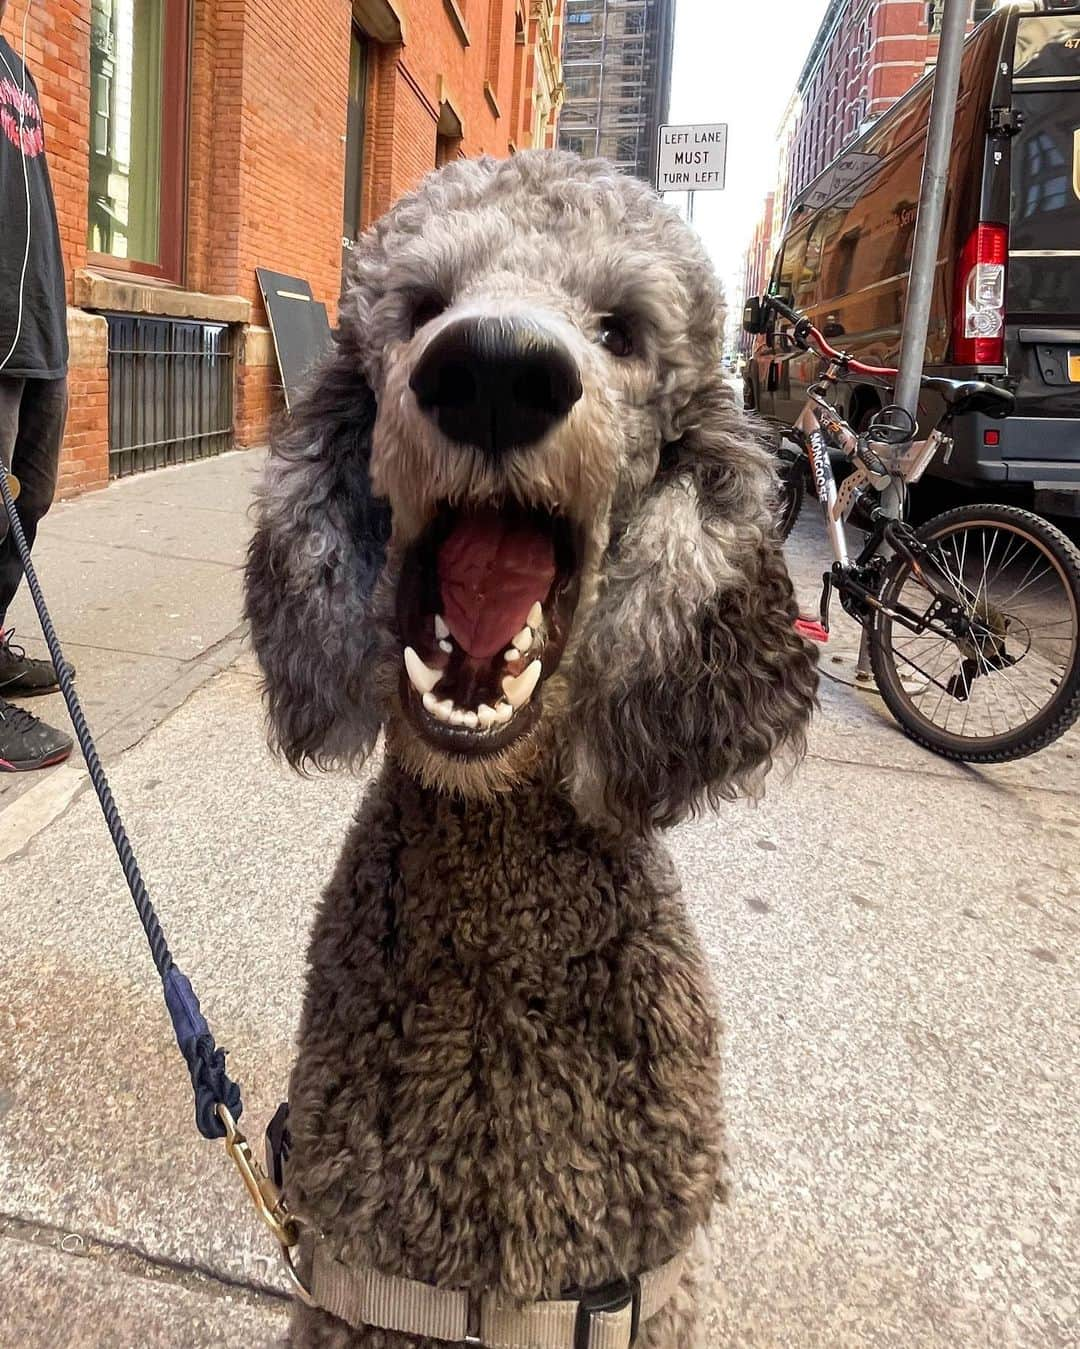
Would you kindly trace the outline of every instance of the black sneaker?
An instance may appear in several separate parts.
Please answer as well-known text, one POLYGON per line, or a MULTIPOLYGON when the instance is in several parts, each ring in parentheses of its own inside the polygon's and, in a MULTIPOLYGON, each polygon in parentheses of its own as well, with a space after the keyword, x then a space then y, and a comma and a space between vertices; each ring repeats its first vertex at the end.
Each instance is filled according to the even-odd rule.
POLYGON ((48 767, 65 761, 73 750, 73 740, 69 735, 48 725, 24 710, 0 699, 0 772, 23 772, 48 767))
MULTIPOLYGON (((52 693, 58 688, 58 682, 52 661, 28 657, 24 649, 13 642, 14 629, 0 633, 0 694, 16 694, 22 697, 52 693)), ((71 675, 75 674, 74 666, 67 664, 71 675)))

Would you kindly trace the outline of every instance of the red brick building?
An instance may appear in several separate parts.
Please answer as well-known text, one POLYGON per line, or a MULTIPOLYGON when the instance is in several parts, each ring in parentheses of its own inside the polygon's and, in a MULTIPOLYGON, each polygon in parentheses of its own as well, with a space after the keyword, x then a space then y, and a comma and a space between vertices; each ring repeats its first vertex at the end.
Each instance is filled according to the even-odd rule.
MULTIPOLYGON (((918 81, 936 60, 942 4, 939 0, 831 0, 802 71, 795 96, 781 127, 780 159, 784 170, 778 189, 777 215, 782 220, 791 201, 869 125, 918 81)), ((980 21, 995 8, 995 0, 972 0, 972 23, 980 21)))
MULTIPOLYGON (((457 155, 506 154, 519 147, 553 144, 560 100, 561 0, 205 0, 32 0, 26 58, 38 82, 68 278, 72 408, 61 468, 61 493, 102 485, 110 476, 263 442, 280 399, 280 376, 254 272, 257 266, 304 279, 334 319, 345 251, 353 239, 429 169, 457 155)), ((18 50, 26 0, 11 0, 4 33, 18 50)))

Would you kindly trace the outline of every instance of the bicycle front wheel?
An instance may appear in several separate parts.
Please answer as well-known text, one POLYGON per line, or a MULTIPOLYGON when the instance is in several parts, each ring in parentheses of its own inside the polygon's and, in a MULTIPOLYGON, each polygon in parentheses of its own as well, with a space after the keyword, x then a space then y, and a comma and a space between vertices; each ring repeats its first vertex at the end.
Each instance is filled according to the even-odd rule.
POLYGON ((1034 753, 1060 737, 1080 717, 1080 552, 1061 531, 1033 513, 1010 507, 988 505, 957 508, 929 521, 916 532, 925 549, 914 564, 899 554, 890 562, 879 595, 886 609, 876 613, 870 632, 870 654, 877 685, 888 708, 911 739, 945 757, 976 763, 1006 762, 1034 753))

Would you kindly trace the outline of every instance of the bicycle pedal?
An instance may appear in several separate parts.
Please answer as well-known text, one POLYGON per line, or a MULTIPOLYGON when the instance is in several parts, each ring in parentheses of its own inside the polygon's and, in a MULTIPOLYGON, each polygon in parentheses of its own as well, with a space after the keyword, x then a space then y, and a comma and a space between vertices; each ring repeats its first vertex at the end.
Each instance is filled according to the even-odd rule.
POLYGON ((795 622, 795 628, 800 635, 809 640, 823 644, 829 640, 829 633, 823 625, 814 620, 800 617, 795 622))

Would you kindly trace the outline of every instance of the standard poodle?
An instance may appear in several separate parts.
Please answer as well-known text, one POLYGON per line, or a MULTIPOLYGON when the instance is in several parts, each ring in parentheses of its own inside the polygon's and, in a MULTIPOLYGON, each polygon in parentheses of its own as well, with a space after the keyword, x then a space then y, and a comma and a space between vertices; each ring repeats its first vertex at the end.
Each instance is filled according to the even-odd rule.
POLYGON ((717 1016, 705 962, 658 831, 755 785, 784 746, 799 748, 816 691, 815 655, 793 628, 797 608, 771 520, 771 463, 721 375, 722 300, 697 236, 640 182, 568 153, 531 152, 452 164, 431 175, 361 239, 351 264, 335 349, 270 455, 247 571, 247 612, 262 668, 273 742, 294 766, 360 765, 384 732, 386 758, 360 809, 315 919, 291 1100, 287 1198, 308 1232, 302 1264, 320 1305, 295 1307, 292 1345, 408 1349, 470 1344, 515 1349, 681 1349, 696 1343, 701 1234, 724 1183, 717 1016))

